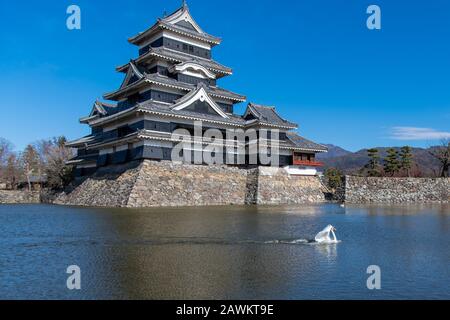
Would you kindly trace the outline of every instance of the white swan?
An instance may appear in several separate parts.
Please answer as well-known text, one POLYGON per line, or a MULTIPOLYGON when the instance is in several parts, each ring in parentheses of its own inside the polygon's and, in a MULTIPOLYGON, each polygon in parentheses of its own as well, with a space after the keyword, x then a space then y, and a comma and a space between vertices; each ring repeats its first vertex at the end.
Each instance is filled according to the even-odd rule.
POLYGON ((315 240, 316 243, 328 244, 332 244, 337 243, 339 242, 336 237, 335 232, 337 229, 331 225, 328 225, 327 227, 316 235, 315 240), (331 237, 330 238, 330 233, 333 236, 331 237))

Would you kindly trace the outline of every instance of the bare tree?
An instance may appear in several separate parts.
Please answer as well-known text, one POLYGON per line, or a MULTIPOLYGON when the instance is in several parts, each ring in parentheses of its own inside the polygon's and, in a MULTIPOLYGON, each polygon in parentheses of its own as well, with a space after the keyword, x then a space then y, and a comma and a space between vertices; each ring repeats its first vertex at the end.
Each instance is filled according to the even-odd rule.
POLYGON ((31 181, 31 177, 35 174, 37 173, 39 165, 39 159, 38 154, 34 147, 32 145, 28 145, 23 152, 21 156, 21 160, 26 178, 27 180, 29 192, 32 188, 31 181))
POLYGON ((8 140, 1 138, 0 139, 0 179, 3 180, 4 178, 4 172, 7 162, 8 159, 12 152, 13 146, 8 140))
POLYGON ((46 172, 48 165, 48 161, 49 155, 51 152, 52 147, 53 149, 53 141, 51 140, 41 140, 33 144, 38 156, 38 162, 37 173, 41 180, 46 173, 46 172))
POLYGON ((3 138, 0 137, 0 164, 4 164, 8 157, 12 151, 13 147, 11 143, 7 140, 3 138))
POLYGON ((443 139, 440 146, 431 149, 430 154, 437 159, 440 163, 440 176, 443 177, 449 177, 450 163, 450 139, 443 139))
POLYGON ((66 162, 74 156, 71 150, 65 146, 67 141, 65 137, 62 136, 48 140, 42 140, 35 144, 37 150, 39 155, 39 165, 41 172, 44 172, 47 178, 47 183, 50 188, 61 188, 71 181, 72 177, 72 167, 67 165, 66 162))
POLYGON ((7 160, 7 163, 4 172, 4 178, 7 183, 11 189, 16 189, 18 183, 19 183, 22 172, 21 171, 21 167, 19 161, 16 154, 15 153, 11 153, 7 160))

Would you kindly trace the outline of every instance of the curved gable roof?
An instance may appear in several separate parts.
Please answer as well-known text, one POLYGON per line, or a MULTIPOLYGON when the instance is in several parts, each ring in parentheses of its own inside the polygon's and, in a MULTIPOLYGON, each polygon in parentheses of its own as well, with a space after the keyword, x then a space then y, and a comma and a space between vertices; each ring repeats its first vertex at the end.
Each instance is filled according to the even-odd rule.
POLYGON ((207 103, 215 112, 223 118, 228 119, 228 116, 217 104, 209 95, 205 89, 205 85, 199 84, 196 90, 194 90, 189 93, 182 98, 177 101, 175 105, 172 106, 172 110, 178 111, 187 108, 195 102, 198 101, 207 103))
POLYGON ((275 107, 259 105, 250 103, 247 108, 246 113, 245 111, 244 118, 250 115, 252 115, 257 121, 261 123, 280 126, 292 128, 296 128, 299 126, 296 124, 288 121, 281 117, 276 111, 275 107))
POLYGON ((175 33, 202 41, 203 41, 211 45, 217 45, 221 43, 221 38, 213 36, 206 33, 202 30, 192 17, 186 4, 185 3, 182 7, 170 15, 157 21, 153 26, 142 32, 128 39, 131 44, 140 45, 153 35, 161 30, 168 30, 175 33))
POLYGON ((186 3, 183 3, 183 6, 168 16, 162 19, 162 21, 175 25, 176 25, 187 28, 188 29, 193 30, 201 34, 205 33, 196 22, 193 18, 190 12, 189 8, 186 3))

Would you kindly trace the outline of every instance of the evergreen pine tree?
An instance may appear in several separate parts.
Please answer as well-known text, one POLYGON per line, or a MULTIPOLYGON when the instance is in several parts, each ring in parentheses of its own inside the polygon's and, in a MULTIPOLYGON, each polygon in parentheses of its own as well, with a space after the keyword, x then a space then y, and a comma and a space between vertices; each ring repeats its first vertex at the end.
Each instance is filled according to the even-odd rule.
POLYGON ((387 155, 385 159, 384 160, 384 169, 385 173, 391 176, 393 176, 399 171, 400 165, 398 158, 398 152, 393 148, 391 148, 387 150, 387 155))
POLYGON ((412 151, 411 147, 407 146, 405 146, 401 148, 400 155, 400 169, 404 171, 408 177, 410 176, 410 172, 412 167, 413 159, 412 151))
POLYGON ((370 177, 379 176, 380 174, 379 170, 379 166, 380 158, 378 149, 374 148, 367 150, 368 154, 369 160, 368 164, 364 168, 368 170, 367 172, 370 177))
POLYGON ((325 171, 325 175, 324 173, 326 179, 327 185, 331 190, 335 190, 341 186, 342 182, 343 173, 339 170, 335 168, 329 168, 325 171))

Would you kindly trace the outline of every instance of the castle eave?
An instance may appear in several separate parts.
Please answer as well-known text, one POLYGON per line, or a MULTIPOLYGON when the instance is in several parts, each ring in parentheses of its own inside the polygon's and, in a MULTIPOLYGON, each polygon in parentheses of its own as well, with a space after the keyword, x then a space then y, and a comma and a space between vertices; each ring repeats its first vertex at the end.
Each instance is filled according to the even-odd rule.
MULTIPOLYGON (((145 83, 153 84, 165 87, 184 91, 188 92, 196 89, 196 86, 194 85, 184 83, 165 77, 159 75, 151 74, 145 74, 145 77, 125 87, 111 93, 104 94, 104 98, 108 100, 117 100, 122 98, 126 96, 129 92, 140 89, 141 86, 145 88, 145 83)), ((209 95, 218 98, 226 99, 235 102, 242 102, 246 101, 246 97, 220 88, 211 88, 211 87, 207 89, 209 95)))
MULTIPOLYGON (((233 140, 216 139, 210 140, 212 139, 207 139, 200 137, 198 138, 190 136, 179 136, 176 138, 184 138, 184 141, 191 141, 194 143, 198 143, 204 145, 209 145, 223 147, 231 147, 235 148, 240 146, 244 146, 244 144, 241 144, 233 140)), ((153 140, 170 142, 179 143, 181 139, 177 139, 172 136, 172 134, 163 134, 159 132, 152 131, 146 130, 141 130, 138 135, 138 138, 141 139, 153 140)))
POLYGON ((106 93, 103 97, 104 99, 109 100, 119 100, 123 97, 127 95, 127 93, 132 92, 130 91, 141 89, 139 88, 144 86, 147 79, 143 78, 135 82, 117 90, 109 93, 106 93))
POLYGON ((138 132, 135 132, 119 139, 114 139, 114 140, 97 143, 87 146, 87 150, 99 150, 99 149, 111 147, 127 143, 134 142, 138 141, 138 132))
POLYGON ((96 116, 91 116, 83 117, 79 119, 79 122, 83 124, 88 124, 89 122, 98 118, 98 115, 94 115, 96 116))
POLYGON ((286 135, 290 143, 290 148, 303 151, 309 151, 319 153, 324 153, 328 152, 328 148, 326 146, 316 143, 298 135, 298 134, 294 132, 290 132, 286 135))
POLYGON ((258 120, 252 120, 246 122, 246 127, 259 126, 265 128, 263 127, 270 128, 277 128, 281 129, 290 130, 298 129, 298 126, 294 124, 289 125, 285 124, 284 125, 276 123, 262 122, 258 120))
MULTIPOLYGON (((144 62, 152 58, 157 58, 176 63, 193 62, 200 64, 209 70, 217 74, 217 77, 220 78, 221 76, 232 75, 233 72, 231 68, 224 66, 217 62, 213 60, 206 59, 199 57, 194 57, 184 53, 169 49, 165 48, 150 48, 150 50, 146 53, 134 60, 134 63, 139 64, 144 62)), ((115 68, 119 72, 127 72, 128 68, 130 67, 130 63, 128 63, 115 68)))
POLYGON ((321 149, 308 148, 304 148, 288 146, 284 146, 280 145, 280 149, 296 151, 306 152, 317 153, 327 153, 328 151, 321 149))
POLYGON ((196 121, 201 121, 206 123, 226 125, 236 127, 242 127, 242 122, 237 120, 220 118, 218 117, 212 117, 207 115, 191 112, 181 111, 163 110, 153 105, 147 105, 149 104, 138 107, 138 112, 173 118, 178 119, 182 119, 196 121))
POLYGON ((90 135, 79 139, 72 141, 66 143, 65 146, 69 148, 73 148, 83 146, 88 143, 94 140, 95 138, 94 136, 90 135))
POLYGON ((90 125, 94 127, 99 126, 115 121, 131 115, 137 111, 137 106, 135 106, 135 107, 127 109, 112 115, 94 120, 95 121, 90 122, 90 125))
POLYGON ((157 23, 145 31, 140 33, 139 34, 128 39, 130 43, 138 46, 144 44, 147 40, 160 31, 167 30, 177 34, 197 40, 205 42, 213 46, 221 44, 221 39, 217 37, 204 33, 200 33, 191 31, 163 21, 159 20, 157 23))

